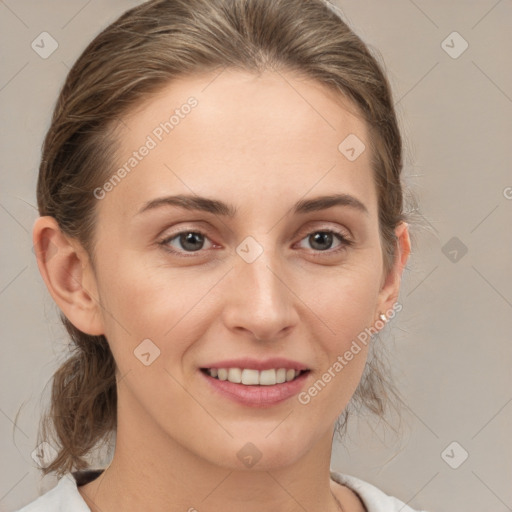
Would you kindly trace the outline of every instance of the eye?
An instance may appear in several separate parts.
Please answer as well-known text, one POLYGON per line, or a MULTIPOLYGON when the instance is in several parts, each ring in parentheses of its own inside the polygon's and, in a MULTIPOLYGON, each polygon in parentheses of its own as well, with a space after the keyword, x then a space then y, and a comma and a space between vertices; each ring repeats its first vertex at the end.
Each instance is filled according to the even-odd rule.
MULTIPOLYGON (((199 252, 203 249, 208 249, 214 246, 205 233, 197 230, 184 230, 167 237, 157 243, 170 252, 185 257, 195 252, 199 252), (209 246, 205 247, 206 241, 209 241, 209 246)), ((323 253, 333 254, 339 252, 354 243, 341 233, 330 229, 311 231, 300 242, 307 241, 315 252, 319 255, 323 253), (337 239, 338 243, 333 250, 332 247, 337 239)))
POLYGON ((304 238, 300 242, 307 241, 316 252, 323 252, 336 253, 344 249, 348 246, 352 245, 353 242, 344 236, 343 234, 331 229, 327 229, 323 230, 319 230, 311 232, 304 238), (335 249, 332 249, 332 244, 338 239, 338 244, 335 249))
MULTIPOLYGON (((182 231, 166 238, 159 242, 164 247, 169 251, 177 254, 191 252, 197 252, 204 248, 205 241, 209 239, 207 237, 203 232, 194 230, 185 230, 187 231, 182 231)), ((213 246, 213 244, 209 243, 213 246)))

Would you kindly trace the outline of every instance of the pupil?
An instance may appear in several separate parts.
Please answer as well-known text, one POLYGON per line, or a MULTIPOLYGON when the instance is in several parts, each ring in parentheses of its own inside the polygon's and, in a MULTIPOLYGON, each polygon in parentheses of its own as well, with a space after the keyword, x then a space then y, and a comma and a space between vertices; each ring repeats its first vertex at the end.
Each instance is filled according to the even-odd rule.
POLYGON ((199 233, 194 233, 190 232, 185 234, 180 235, 180 243, 184 249, 192 251, 196 251, 200 249, 203 241, 203 236, 199 233), (199 241, 199 246, 193 243, 199 241))
POLYGON ((311 246, 316 249, 321 250, 328 249, 332 242, 333 237, 332 233, 324 232, 319 232, 312 235, 312 239, 311 246), (322 242, 327 243, 328 247, 322 246, 322 242), (320 246, 318 246, 318 242, 320 242, 320 246))

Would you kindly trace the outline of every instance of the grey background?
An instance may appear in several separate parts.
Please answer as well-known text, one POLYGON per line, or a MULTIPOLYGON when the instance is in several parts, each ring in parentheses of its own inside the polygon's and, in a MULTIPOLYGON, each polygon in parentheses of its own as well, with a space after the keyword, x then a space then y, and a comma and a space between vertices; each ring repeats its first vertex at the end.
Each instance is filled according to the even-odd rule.
MULTIPOLYGON (((512 122, 512 71, 510 66, 512 5, 511 0, 445 1, 410 0, 364 1, 349 0, 338 3, 351 27, 383 57, 393 89, 406 142, 406 182, 419 197, 424 228, 412 225, 415 247, 403 281, 400 300, 404 308, 383 333, 381 342, 390 344, 397 381, 406 400, 403 415, 405 434, 400 440, 377 422, 352 421, 345 446, 335 445, 331 468, 363 478, 414 507, 433 511, 512 510, 512 451, 511 446, 512 394, 510 326, 512 302, 511 246, 512 195, 511 148, 512 122), (440 45, 454 30, 470 45, 455 59, 440 45), (457 469, 450 467, 461 463, 465 451, 470 455, 457 469)), ((38 273, 31 242, 31 228, 36 217, 35 188, 40 148, 60 86, 75 58, 101 29, 138 1, 0 0, 0 62, 1 148, 0 223, 2 231, 0 282, 0 306, 2 338, 0 417, 0 511, 13 511, 56 483, 51 476, 42 480, 30 453, 34 450, 40 409, 48 397, 49 387, 42 391, 61 358, 67 339, 58 321, 56 309, 38 273), (30 45, 45 30, 59 43, 56 52, 43 60, 30 45), (12 424, 22 403, 16 427, 12 424)), ((462 41, 453 37, 446 39, 452 53, 460 51, 462 41)))

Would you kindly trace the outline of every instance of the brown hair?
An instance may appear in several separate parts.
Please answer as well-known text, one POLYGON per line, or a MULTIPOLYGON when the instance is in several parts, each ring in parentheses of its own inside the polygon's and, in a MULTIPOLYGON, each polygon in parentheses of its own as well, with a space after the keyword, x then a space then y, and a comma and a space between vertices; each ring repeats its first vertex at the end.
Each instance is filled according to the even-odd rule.
MULTIPOLYGON (((50 127, 44 142, 37 189, 39 214, 54 216, 64 233, 79 240, 94 261, 93 238, 96 212, 93 191, 108 179, 116 147, 113 127, 129 110, 178 77, 227 67, 258 73, 268 69, 296 71, 325 85, 353 102, 367 123, 374 176, 379 198, 379 222, 385 270, 389 270, 395 257, 396 241, 393 229, 405 218, 401 180, 402 144, 389 84, 380 65, 367 47, 326 1, 318 0, 154 0, 126 12, 91 42, 70 70, 57 102, 50 127)), ((42 420, 39 438, 48 439, 51 433, 59 447, 57 457, 42 470, 44 474, 65 472, 88 467, 87 456, 116 429, 117 396, 114 360, 105 336, 90 336, 78 330, 61 314, 62 320, 72 340, 72 353, 53 376, 50 408, 42 420)), ((369 357, 360 383, 349 405, 364 407, 381 417, 390 398, 399 397, 379 356, 369 357)), ((337 431, 345 429, 349 410, 348 406, 338 420, 337 431)))

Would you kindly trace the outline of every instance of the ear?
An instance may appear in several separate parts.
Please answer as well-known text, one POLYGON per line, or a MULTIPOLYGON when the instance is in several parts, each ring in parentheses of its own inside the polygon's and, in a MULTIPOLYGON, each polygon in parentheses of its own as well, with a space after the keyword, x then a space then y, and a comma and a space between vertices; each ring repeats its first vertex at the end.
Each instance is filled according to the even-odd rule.
POLYGON ((104 334, 104 329, 98 295, 95 275, 86 251, 78 241, 64 235, 55 219, 49 216, 42 216, 36 220, 33 230, 33 244, 39 270, 44 281, 52 297, 62 312, 75 327, 86 334, 95 335, 104 334))
POLYGON ((378 318, 381 313, 385 314, 391 309, 398 299, 402 274, 410 254, 411 250, 408 226, 406 222, 401 222, 395 229, 395 234, 397 238, 396 243, 397 244, 394 261, 392 267, 384 278, 379 293, 378 306, 374 317, 378 318))

